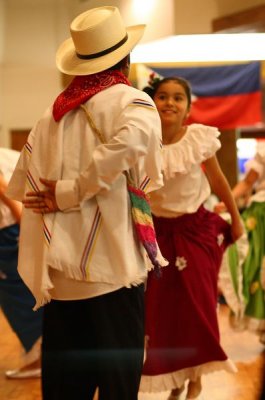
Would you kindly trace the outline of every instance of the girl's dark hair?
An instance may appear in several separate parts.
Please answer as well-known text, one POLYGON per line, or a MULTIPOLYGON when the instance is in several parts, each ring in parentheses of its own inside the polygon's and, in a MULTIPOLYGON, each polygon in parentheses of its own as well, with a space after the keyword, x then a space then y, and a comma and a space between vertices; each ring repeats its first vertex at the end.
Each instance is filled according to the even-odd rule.
POLYGON ((155 95, 161 85, 165 83, 173 81, 182 86, 184 90, 188 100, 188 107, 190 107, 191 103, 191 87, 188 81, 185 79, 181 77, 168 77, 161 79, 157 78, 153 79, 150 83, 150 86, 146 86, 143 90, 145 92, 151 97, 154 98, 155 95))

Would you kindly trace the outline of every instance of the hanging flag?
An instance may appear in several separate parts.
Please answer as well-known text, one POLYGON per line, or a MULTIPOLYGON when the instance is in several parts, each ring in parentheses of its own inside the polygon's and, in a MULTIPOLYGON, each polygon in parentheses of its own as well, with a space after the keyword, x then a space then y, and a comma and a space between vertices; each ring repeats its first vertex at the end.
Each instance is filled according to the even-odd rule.
POLYGON ((192 87, 193 101, 190 117, 187 123, 200 123, 217 127, 220 129, 233 129, 242 127, 259 125, 262 121, 262 104, 261 81, 261 62, 251 62, 242 64, 215 66, 179 68, 153 68, 151 69, 162 77, 179 76, 188 80, 192 87))

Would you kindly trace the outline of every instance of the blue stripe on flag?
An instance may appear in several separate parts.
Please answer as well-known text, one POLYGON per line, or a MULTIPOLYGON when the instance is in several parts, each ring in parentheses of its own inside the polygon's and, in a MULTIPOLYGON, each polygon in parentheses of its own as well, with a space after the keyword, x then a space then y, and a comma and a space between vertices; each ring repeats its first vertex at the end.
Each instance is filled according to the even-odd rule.
POLYGON ((151 67, 151 69, 164 77, 173 76, 179 76, 188 80, 192 87, 192 93, 197 96, 201 97, 220 96, 249 93, 259 91, 261 87, 261 75, 260 71, 261 67, 261 62, 250 62, 252 63, 205 67, 172 68, 157 68, 151 67))

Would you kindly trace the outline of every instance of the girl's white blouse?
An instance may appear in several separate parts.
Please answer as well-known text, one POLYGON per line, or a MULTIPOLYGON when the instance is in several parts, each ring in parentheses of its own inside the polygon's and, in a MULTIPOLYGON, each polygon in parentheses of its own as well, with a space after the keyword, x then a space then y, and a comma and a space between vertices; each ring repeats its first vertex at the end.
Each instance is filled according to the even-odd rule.
POLYGON ((212 157, 221 146, 221 144, 218 138, 220 134, 217 128, 198 124, 189 125, 185 134, 178 142, 163 146, 163 164, 164 186, 154 192, 150 192, 150 199, 152 211, 154 215, 168 218, 176 217, 186 213, 194 213, 207 198, 210 194, 210 186, 202 168, 202 163, 206 160, 212 157))

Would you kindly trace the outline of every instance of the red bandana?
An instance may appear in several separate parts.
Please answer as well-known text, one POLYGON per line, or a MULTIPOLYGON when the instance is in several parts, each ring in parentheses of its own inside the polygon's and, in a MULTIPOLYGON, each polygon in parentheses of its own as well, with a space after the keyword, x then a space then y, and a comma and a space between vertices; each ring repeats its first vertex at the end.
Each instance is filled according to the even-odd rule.
POLYGON ((76 108, 81 104, 85 102, 93 96, 103 90, 120 83, 132 86, 128 80, 120 71, 116 70, 110 70, 101 72, 91 75, 79 76, 75 77, 68 87, 57 97, 54 103, 53 108, 53 116, 55 121, 59 121, 67 112, 76 108))

